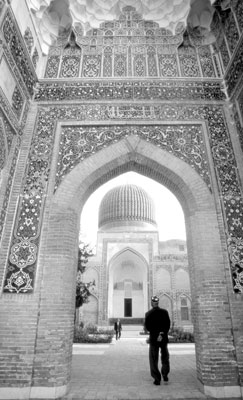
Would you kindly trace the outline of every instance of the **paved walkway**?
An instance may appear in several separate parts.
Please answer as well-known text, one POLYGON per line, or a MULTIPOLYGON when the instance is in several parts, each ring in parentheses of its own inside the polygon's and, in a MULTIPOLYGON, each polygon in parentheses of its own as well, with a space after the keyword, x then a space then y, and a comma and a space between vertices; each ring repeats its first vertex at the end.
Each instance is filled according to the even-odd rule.
POLYGON ((144 338, 123 338, 109 345, 74 345, 71 385, 69 394, 64 397, 65 400, 77 400, 81 399, 88 400, 158 400, 193 399, 201 400, 209 398, 199 391, 196 376, 194 344, 170 344, 169 347, 171 363, 171 372, 169 376, 170 381, 168 385, 155 386, 149 372, 148 355, 148 346, 144 338))

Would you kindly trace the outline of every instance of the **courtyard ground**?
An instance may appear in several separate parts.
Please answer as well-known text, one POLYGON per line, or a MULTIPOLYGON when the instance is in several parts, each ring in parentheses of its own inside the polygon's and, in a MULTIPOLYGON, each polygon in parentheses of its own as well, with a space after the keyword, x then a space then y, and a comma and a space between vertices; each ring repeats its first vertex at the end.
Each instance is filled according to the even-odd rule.
POLYGON ((123 338, 110 344, 101 345, 81 344, 74 345, 73 350, 72 375, 70 391, 64 398, 66 400, 134 400, 138 399, 145 400, 155 400, 194 399, 201 400, 209 398, 199 390, 196 375, 195 352, 194 344, 169 344, 170 357, 171 361, 171 372, 169 376, 169 385, 163 383, 159 386, 155 386, 149 372, 148 353, 148 345, 145 338, 123 338))

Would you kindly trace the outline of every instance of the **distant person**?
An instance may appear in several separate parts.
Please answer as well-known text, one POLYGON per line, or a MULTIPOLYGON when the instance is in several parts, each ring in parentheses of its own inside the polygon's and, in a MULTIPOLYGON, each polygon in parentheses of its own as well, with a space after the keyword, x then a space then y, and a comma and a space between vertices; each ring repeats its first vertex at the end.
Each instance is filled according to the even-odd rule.
POLYGON ((122 325, 120 319, 117 319, 117 321, 115 321, 114 325, 114 329, 116 333, 116 340, 120 339, 121 335, 122 325))
POLYGON ((159 307, 159 298, 156 296, 152 296, 151 301, 152 309, 148 311, 145 315, 145 327, 149 334, 149 357, 150 369, 151 375, 154 380, 154 385, 160 385, 161 379, 161 375, 164 382, 168 382, 168 375, 170 371, 170 367, 168 345, 168 332, 170 328, 170 320, 169 316, 168 311, 164 309, 159 307), (160 348, 161 364, 162 366, 161 373, 158 367, 159 355, 159 350, 160 348))

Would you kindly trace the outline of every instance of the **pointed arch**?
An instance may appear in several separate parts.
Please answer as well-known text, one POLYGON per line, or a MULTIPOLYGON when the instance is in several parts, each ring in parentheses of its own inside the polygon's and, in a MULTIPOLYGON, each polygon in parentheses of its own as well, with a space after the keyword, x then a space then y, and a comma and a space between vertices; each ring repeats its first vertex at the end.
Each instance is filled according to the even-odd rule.
POLYGON ((140 258, 141 258, 142 262, 145 262, 143 263, 147 264, 147 261, 144 256, 135 249, 129 246, 127 246, 125 247, 112 256, 112 257, 109 261, 109 270, 111 266, 111 265, 121 254, 127 251, 129 251, 134 254, 140 258))
POLYGON ((108 297, 107 301, 108 313, 108 318, 121 318, 125 317, 125 299, 130 297, 133 310, 131 317, 136 318, 142 318, 147 310, 148 298, 147 288, 148 284, 148 262, 144 256, 140 252, 133 248, 127 246, 112 256, 108 263, 107 273, 108 289, 108 297))
MULTIPOLYGON (((189 164, 167 151, 135 135, 131 134, 123 139, 108 145, 80 162, 66 175, 54 194, 56 168, 52 169, 46 202, 40 246, 39 259, 36 283, 41 282, 43 289, 45 301, 42 305, 42 318, 39 322, 39 329, 45 328, 45 316, 55 311, 61 305, 57 302, 53 305, 52 294, 52 283, 49 279, 49 274, 55 274, 55 278, 58 283, 58 291, 65 293, 65 315, 61 314, 66 334, 71 333, 73 322, 73 306, 74 302, 78 239, 81 211, 87 199, 99 186, 113 178, 127 171, 134 171, 155 180, 168 188, 178 199, 184 212, 187 237, 189 270, 192 293, 192 300, 196 347, 208 346, 208 341, 213 342, 214 336, 207 337, 207 344, 201 332, 206 318, 203 308, 201 298, 205 299, 205 292, 210 293, 211 298, 219 294, 226 299, 225 271, 227 255, 224 244, 222 215, 217 201, 202 177, 189 164), (214 292, 209 291, 213 285, 214 292)), ((107 309, 100 318, 103 325, 107 324, 105 317, 107 309)), ((103 304, 107 305, 107 292, 102 299, 103 304)), ((58 157, 54 156, 53 163, 57 162, 58 157)), ((70 365, 65 365, 67 371, 70 365)))

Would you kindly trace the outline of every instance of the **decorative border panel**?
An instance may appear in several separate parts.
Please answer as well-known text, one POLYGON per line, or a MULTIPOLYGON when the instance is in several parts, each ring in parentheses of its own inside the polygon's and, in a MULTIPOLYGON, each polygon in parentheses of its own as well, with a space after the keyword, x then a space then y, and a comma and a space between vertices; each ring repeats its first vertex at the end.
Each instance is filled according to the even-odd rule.
MULTIPOLYGON (((155 106, 151 105, 131 106, 127 105, 93 104, 78 106, 46 106, 39 109, 37 123, 29 155, 22 195, 19 203, 8 261, 7 272, 4 283, 4 292, 27 293, 33 290, 44 204, 48 183, 54 143, 56 121, 68 121, 72 126, 72 121, 84 121, 110 121, 115 120, 115 125, 119 125, 119 120, 130 119, 136 127, 136 121, 143 119, 146 125, 148 120, 156 120, 159 127, 159 121, 185 121, 192 122, 188 126, 188 131, 196 132, 195 120, 199 123, 207 121, 208 133, 215 171, 218 178, 218 182, 224 216, 229 258, 231 263, 233 287, 235 292, 243 292, 243 202, 236 162, 222 107, 218 105, 201 105, 197 106, 189 104, 181 105, 164 104, 155 106)), ((177 149, 179 157, 192 159, 187 152, 187 142, 182 134, 178 138, 174 132, 172 147, 173 152, 177 149)), ((87 135, 80 135, 80 126, 75 145, 82 150, 85 143, 88 149, 90 145, 87 135)), ((146 127, 142 135, 147 140, 158 145, 161 138, 160 134, 154 136, 147 133, 146 127)), ((107 130, 103 142, 113 143, 116 139, 114 133, 110 139, 107 130)), ((95 131, 92 140, 101 140, 98 136, 99 130, 95 131)), ((74 154, 67 159, 70 167, 75 158, 74 154)), ((60 155, 65 154, 65 146, 60 144, 60 155)), ((120 131, 119 140, 126 135, 125 131, 120 131)), ((205 179, 207 173, 205 166, 201 170, 205 179)), ((204 149, 200 141, 200 150, 202 155, 204 149)), ((57 171, 61 173, 63 167, 58 167, 57 171)), ((171 130, 175 129, 174 125, 170 123, 171 130)), ((189 140, 189 149, 192 144, 189 140)), ((67 132, 69 128, 63 128, 67 132)), ((92 154, 91 150, 87 156, 92 154)))
POLYGON ((181 80, 168 82, 168 80, 150 81, 130 81, 126 80, 122 81, 114 81, 110 80, 109 82, 97 81, 80 81, 60 83, 56 81, 51 83, 44 81, 39 83, 35 96, 35 100, 44 102, 66 100, 66 101, 79 100, 132 100, 212 100, 221 101, 225 100, 225 96, 221 89, 221 81, 206 82, 196 81, 187 81, 181 80))
MULTIPOLYGON (((13 179, 17 163, 18 155, 19 155, 20 143, 20 138, 18 137, 16 146, 15 147, 13 154, 13 156, 9 173, 7 185, 4 196, 3 202, 1 207, 0 220, 0 239, 1 241, 2 233, 3 229, 7 212, 7 208, 9 203, 10 194, 12 186, 13 179)), ((6 135, 6 143, 7 147, 6 151, 8 156, 10 152, 10 150, 13 144, 13 140, 16 135, 15 131, 12 128, 4 115, 0 109, 0 121, 2 122, 4 131, 2 134, 6 135)))
POLYGON ((26 56, 22 37, 19 33, 15 23, 13 19, 9 10, 8 10, 5 15, 4 21, 2 27, 1 27, 7 48, 8 48, 15 63, 28 90, 30 96, 34 95, 33 94, 33 87, 36 82, 36 77, 29 65, 30 64, 27 56, 26 56))
POLYGON ((228 95, 231 96, 235 93, 234 92, 242 80, 243 78, 242 68, 243 60, 243 37, 242 35, 241 40, 239 46, 232 62, 229 70, 226 76, 225 75, 225 79, 227 86, 228 95))

